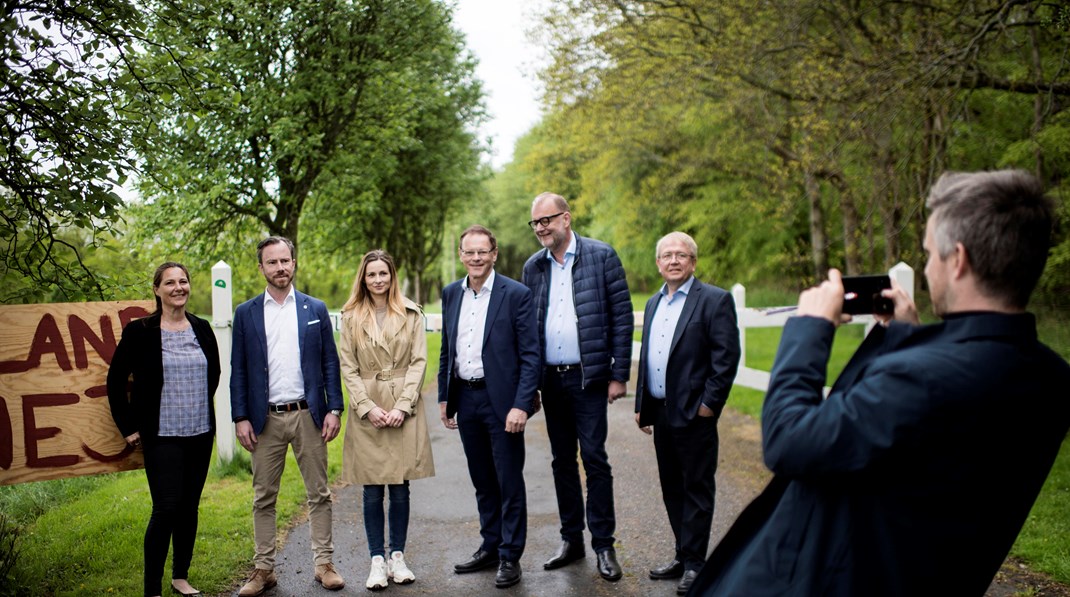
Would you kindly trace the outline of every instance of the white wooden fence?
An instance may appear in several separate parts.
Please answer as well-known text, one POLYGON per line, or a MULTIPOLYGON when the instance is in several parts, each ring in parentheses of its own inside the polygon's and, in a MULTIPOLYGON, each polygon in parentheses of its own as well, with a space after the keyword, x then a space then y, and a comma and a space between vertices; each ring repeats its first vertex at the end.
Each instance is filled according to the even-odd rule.
MULTIPOLYGON (((230 330, 233 314, 230 266, 221 261, 212 268, 213 290, 213 324, 219 344, 221 364, 223 368, 220 385, 215 398, 217 426, 217 441, 220 457, 228 462, 233 454, 235 442, 233 426, 230 422, 229 378, 230 348, 230 330)), ((736 305, 742 354, 735 384, 763 391, 768 390, 769 372, 748 367, 746 363, 746 328, 782 327, 793 314, 789 307, 759 308, 746 307, 746 289, 740 284, 734 284, 731 290, 736 305)), ((901 262, 888 271, 913 300, 915 287, 915 272, 910 266, 901 262)), ((440 332, 442 327, 442 314, 425 313, 425 329, 431 332, 440 332)), ((852 324, 873 325, 873 316, 855 316, 852 324)), ((330 315, 335 330, 340 332, 340 312, 331 311, 330 315)), ((643 322, 643 313, 638 311, 633 313, 636 329, 641 329, 643 322)), ((633 346, 633 354, 637 361, 641 346, 637 341, 633 346)))

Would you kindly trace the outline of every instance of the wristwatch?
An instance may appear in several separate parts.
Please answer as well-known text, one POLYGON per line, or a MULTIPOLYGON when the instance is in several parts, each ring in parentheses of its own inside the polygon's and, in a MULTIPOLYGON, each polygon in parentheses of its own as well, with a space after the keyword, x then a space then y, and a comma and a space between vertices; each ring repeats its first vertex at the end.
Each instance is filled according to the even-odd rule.
POLYGON ((342 413, 342 411, 337 409, 329 410, 329 414, 332 414, 338 417, 340 417, 342 413))

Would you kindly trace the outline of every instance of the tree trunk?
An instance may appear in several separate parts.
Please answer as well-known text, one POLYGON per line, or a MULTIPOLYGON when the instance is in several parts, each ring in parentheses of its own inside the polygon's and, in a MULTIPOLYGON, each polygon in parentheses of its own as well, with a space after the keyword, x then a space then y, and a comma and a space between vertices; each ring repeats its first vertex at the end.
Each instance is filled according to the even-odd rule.
POLYGON ((826 232, 825 216, 821 202, 820 184, 811 172, 806 172, 805 177, 805 189, 809 206, 810 220, 811 253, 815 276, 815 280, 819 281, 825 278, 829 269, 828 260, 828 242, 826 232))

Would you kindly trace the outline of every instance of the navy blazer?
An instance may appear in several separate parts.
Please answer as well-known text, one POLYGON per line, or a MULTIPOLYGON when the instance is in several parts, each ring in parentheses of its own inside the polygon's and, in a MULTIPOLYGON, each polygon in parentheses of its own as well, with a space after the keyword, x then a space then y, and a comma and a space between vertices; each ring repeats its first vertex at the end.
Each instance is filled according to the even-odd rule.
MULTIPOLYGON (((671 342, 666 377, 666 412, 669 424, 674 427, 683 427, 697 415, 700 405, 704 404, 719 415, 727 399, 736 375, 741 352, 735 305, 731 294, 718 287, 702 283, 696 277, 687 296, 671 342)), ((645 400, 648 344, 651 322, 663 294, 657 292, 649 299, 645 307, 635 406, 635 412, 640 413, 640 426, 653 425, 656 419, 655 399, 645 400)))
POLYGON ((829 321, 811 317, 792 318, 785 327, 762 412, 764 459, 776 476, 765 491, 746 508, 712 554, 692 590, 692 595, 983 595, 1017 537, 1070 428, 1070 365, 1036 339, 1035 320, 1031 314, 976 313, 951 315, 943 323, 916 327, 899 323, 874 329, 841 374, 827 399, 821 397, 835 327, 829 321))
MULTIPOLYGON (((488 392, 495 412, 504 424, 509 410, 519 408, 531 415, 534 410, 534 401, 541 373, 541 362, 539 341, 531 290, 518 282, 495 273, 486 320, 482 355, 484 374, 488 392)), ((457 330, 463 290, 463 279, 447 285, 442 292, 443 327, 438 380, 439 402, 447 402, 447 417, 452 418, 457 410, 456 396, 458 388, 453 371, 457 352, 456 347, 457 330)))
MULTIPOLYGON (((268 408, 268 383, 267 348, 264 321, 264 305, 265 295, 262 293, 238 306, 235 312, 232 337, 231 374, 230 384, 232 413, 233 420, 249 419, 255 433, 259 435, 266 424, 268 408)), ((333 326, 325 303, 295 290, 302 373, 304 381, 305 398, 317 427, 322 427, 324 418, 330 410, 344 410, 341 386, 338 354, 335 344, 333 326)))
MULTIPOLYGON (((107 377, 107 391, 113 419, 123 436, 127 437, 137 432, 145 439, 155 438, 158 432, 163 381, 161 315, 158 311, 146 317, 130 322, 123 330, 121 338, 113 355, 107 377)), ((215 429, 214 396, 220 377, 220 366, 217 342, 209 322, 187 313, 186 317, 207 360, 207 411, 213 433, 215 429)))

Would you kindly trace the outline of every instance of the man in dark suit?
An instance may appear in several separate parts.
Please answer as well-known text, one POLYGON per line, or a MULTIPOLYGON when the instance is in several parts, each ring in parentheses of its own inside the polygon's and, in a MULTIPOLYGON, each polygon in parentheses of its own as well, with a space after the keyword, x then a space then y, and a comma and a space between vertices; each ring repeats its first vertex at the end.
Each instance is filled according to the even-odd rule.
POLYGON ((653 433, 663 499, 675 540, 675 554, 669 564, 650 570, 649 577, 656 580, 681 578, 676 592, 686 593, 705 562, 713 518, 718 447, 717 421, 730 392, 740 358, 740 347, 735 305, 731 295, 723 289, 703 283, 694 277, 698 254, 697 243, 684 232, 672 232, 660 239, 656 246, 656 263, 665 285, 646 303, 635 408, 637 425, 646 433, 653 433))
POLYGON ((333 567, 332 500, 327 477, 327 443, 337 436, 344 404, 341 389, 339 363, 331 321, 325 303, 297 291, 292 284, 296 266, 293 242, 281 237, 270 237, 260 242, 257 248, 259 267, 268 284, 266 292, 240 305, 235 311, 232 341, 231 408, 239 443, 252 454, 254 534, 256 546, 254 574, 238 593, 243 597, 259 595, 278 583, 274 574, 276 523, 275 507, 288 446, 292 445, 306 488, 316 580, 329 590, 343 589, 344 581, 333 567))
POLYGON ((882 293, 895 303, 894 320, 871 331, 824 400, 825 371, 836 326, 850 318, 841 314, 845 294, 839 272, 831 269, 827 281, 801 294, 797 314, 785 327, 762 412, 764 460, 776 475, 768 488, 742 514, 715 550, 692 588, 692 595, 983 595, 1014 542, 1070 429, 1070 365, 1037 340, 1035 317, 1024 309, 1045 265, 1052 231, 1053 207, 1036 179, 1022 170, 942 175, 930 192, 924 251, 929 255, 925 271, 933 306, 942 323, 920 326, 910 298, 897 286, 882 293))
POLYGON ((467 573, 498 565, 495 585, 502 589, 519 583, 521 576, 519 560, 525 548, 527 519, 526 490, 523 474, 525 456, 524 431, 528 417, 534 412, 540 364, 538 339, 530 289, 493 271, 498 252, 493 234, 483 226, 471 226, 461 234, 459 253, 469 275, 443 288, 442 297, 443 328, 438 383, 442 423, 449 429, 458 429, 476 494, 482 544, 469 560, 455 566, 455 573, 467 573))

